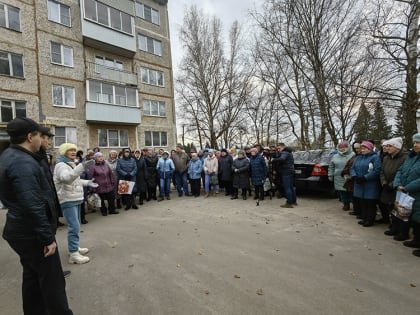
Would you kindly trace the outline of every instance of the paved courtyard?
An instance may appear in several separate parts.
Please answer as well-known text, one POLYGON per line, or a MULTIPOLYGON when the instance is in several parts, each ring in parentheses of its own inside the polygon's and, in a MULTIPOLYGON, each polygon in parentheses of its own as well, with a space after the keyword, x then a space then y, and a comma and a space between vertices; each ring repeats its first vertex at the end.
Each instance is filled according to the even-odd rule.
MULTIPOLYGON (((67 280, 67 293, 71 307, 76 315, 201 314, 420 314, 420 259, 411 254, 411 250, 383 235, 384 224, 365 229, 358 225, 355 218, 343 211, 337 200, 307 196, 298 198, 299 207, 284 209, 278 206, 285 201, 277 199, 261 201, 259 207, 254 200, 231 200, 223 195, 207 198, 178 197, 174 193, 171 201, 148 202, 138 210, 120 211, 119 215, 103 217, 98 213, 87 214, 88 225, 82 225, 81 246, 90 248, 91 262, 85 265, 71 265, 67 264, 66 228, 60 228, 57 235, 63 266, 73 273, 67 280)), ((0 242, 0 314, 22 314, 21 295, 21 267, 17 257, 4 240, 0 242)), ((0 226, 4 224, 6 211, 0 210, 0 226)))

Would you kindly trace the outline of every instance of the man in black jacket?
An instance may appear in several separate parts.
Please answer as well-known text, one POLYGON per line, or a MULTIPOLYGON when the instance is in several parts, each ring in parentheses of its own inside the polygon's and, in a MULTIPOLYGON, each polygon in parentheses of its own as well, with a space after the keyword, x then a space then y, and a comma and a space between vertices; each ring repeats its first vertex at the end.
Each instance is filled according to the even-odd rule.
POLYGON ((294 187, 294 160, 291 149, 287 147, 284 143, 279 143, 277 147, 280 154, 279 158, 272 159, 272 163, 278 163, 279 170, 281 174, 284 191, 286 199, 286 203, 280 207, 287 208, 293 208, 294 205, 297 205, 296 200, 296 195, 294 187))
POLYGON ((73 314, 69 308, 65 288, 65 281, 55 238, 57 215, 56 211, 57 207, 52 188, 48 181, 46 172, 40 164, 42 158, 37 154, 41 146, 41 133, 42 127, 32 120, 27 118, 16 118, 8 123, 7 128, 11 144, 0 157, 0 199, 8 210, 5 226, 3 232, 3 237, 19 256, 23 269, 23 277, 22 290, 24 314, 69 314, 73 314))

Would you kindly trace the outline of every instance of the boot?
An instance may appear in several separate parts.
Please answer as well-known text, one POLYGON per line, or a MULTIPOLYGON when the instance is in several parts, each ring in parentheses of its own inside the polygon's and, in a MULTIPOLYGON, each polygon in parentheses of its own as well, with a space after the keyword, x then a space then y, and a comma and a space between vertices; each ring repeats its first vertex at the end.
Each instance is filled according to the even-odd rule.
POLYGON ((412 252, 414 256, 420 257, 420 250, 416 249, 418 250, 415 250, 412 252))
POLYGON ((238 199, 238 195, 232 195, 231 199, 230 197, 231 200, 238 199))
POLYGON ((121 200, 119 199, 117 199, 117 209, 121 209, 122 208, 121 204, 121 200))
POLYGON ((82 264, 86 263, 90 261, 89 257, 81 255, 79 252, 80 251, 78 251, 70 253, 69 262, 71 264, 82 264))
POLYGON ((413 231, 414 235, 413 239, 409 241, 405 241, 403 244, 404 246, 412 248, 420 248, 420 223, 414 222, 412 222, 413 227, 413 231))
POLYGON ((207 191, 204 196, 206 198, 210 197, 209 196, 209 193, 207 191))
POLYGON ((161 196, 160 195, 157 201, 159 202, 164 200, 165 199, 161 196))
POLYGON ((100 207, 102 208, 100 209, 102 214, 102 216, 107 216, 107 209, 105 208, 100 207))
POLYGON ((343 210, 345 211, 349 211, 350 209, 350 203, 344 203, 343 210))
POLYGON ((286 202, 284 205, 281 205, 282 208, 293 208, 293 205, 286 202))

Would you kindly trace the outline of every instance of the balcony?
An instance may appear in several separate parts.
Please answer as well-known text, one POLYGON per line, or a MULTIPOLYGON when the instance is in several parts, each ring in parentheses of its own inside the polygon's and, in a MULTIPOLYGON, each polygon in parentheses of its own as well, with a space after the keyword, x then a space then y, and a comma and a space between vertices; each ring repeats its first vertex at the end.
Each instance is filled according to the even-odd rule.
POLYGON ((134 22, 134 7, 132 1, 126 0, 113 1, 113 7, 110 6, 96 0, 81 0, 81 10, 82 32, 84 44, 105 51, 127 57, 132 58, 136 52, 136 42, 134 22))
POLYGON ((106 81, 113 82, 126 85, 137 86, 138 82, 137 74, 132 72, 127 71, 109 67, 101 65, 95 63, 87 62, 86 65, 86 75, 87 79, 93 79, 106 81))
POLYGON ((86 121, 93 123, 122 124, 131 125, 139 125, 141 122, 141 111, 139 107, 120 106, 111 104, 88 102, 86 102, 86 121))
POLYGON ((122 124, 137 125, 141 123, 141 111, 138 105, 138 90, 135 88, 123 85, 111 84, 108 82, 93 80, 86 80, 86 94, 87 98, 86 105, 86 121, 89 122, 115 124, 122 124))

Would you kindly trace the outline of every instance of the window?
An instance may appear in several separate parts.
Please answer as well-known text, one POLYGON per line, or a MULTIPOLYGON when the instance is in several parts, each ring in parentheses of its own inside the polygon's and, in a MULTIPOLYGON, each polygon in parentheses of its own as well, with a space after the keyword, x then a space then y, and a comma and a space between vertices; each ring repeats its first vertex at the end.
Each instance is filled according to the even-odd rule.
POLYGON ((128 130, 117 130, 99 129, 98 132, 98 143, 99 147, 128 147, 128 130))
POLYGON ((65 66, 73 67, 73 50, 71 47, 60 44, 59 43, 51 42, 51 62, 57 64, 59 64, 65 66))
POLYGON ((153 100, 144 100, 143 103, 143 109, 144 115, 153 116, 158 116, 165 117, 166 115, 166 109, 165 102, 161 101, 153 100))
POLYGON ((116 85, 112 85, 107 83, 96 81, 88 81, 88 101, 95 102, 134 107, 137 107, 137 89, 124 86, 116 85))
POLYGON ((70 7, 68 6, 52 0, 48 0, 48 19, 51 21, 65 25, 70 27, 71 26, 71 22, 70 7))
POLYGON ((146 68, 141 68, 141 79, 142 83, 154 85, 162 87, 164 86, 164 77, 163 72, 146 68))
POLYGON ((0 51, 0 75, 4 75, 23 78, 24 77, 23 70, 23 56, 21 55, 16 54, 7 52, 4 52, 0 51))
POLYGON ((123 64, 123 62, 110 58, 106 57, 98 56, 95 57, 96 71, 97 73, 101 73, 101 71, 103 67, 116 69, 121 70, 123 70, 124 69, 123 64))
POLYGON ((84 18, 94 22, 128 34, 132 35, 133 31, 132 16, 95 0, 84 0, 84 18))
POLYGON ((69 142, 70 143, 77 143, 77 129, 74 127, 55 127, 54 146, 58 148, 61 144, 69 142))
POLYGON ((8 5, 1 3, 0 4, 0 26, 6 28, 17 31, 20 31, 20 11, 18 8, 8 5))
POLYGON ((167 132, 158 132, 146 131, 145 134, 145 145, 148 146, 161 146, 166 147, 167 145, 167 132))
POLYGON ((3 122, 8 122, 12 120, 17 117, 26 117, 26 103, 22 101, 6 100, 4 100, 0 99, 0 121, 3 122))
POLYGON ((146 36, 141 34, 139 34, 139 49, 159 56, 162 56, 162 42, 151 37, 146 36))
POLYGON ((160 18, 159 11, 148 6, 138 1, 136 1, 135 5, 136 11, 136 15, 141 18, 149 22, 153 23, 157 25, 160 25, 160 18))
POLYGON ((53 105, 59 106, 70 107, 75 107, 75 89, 72 87, 63 86, 57 85, 53 85, 53 105))

